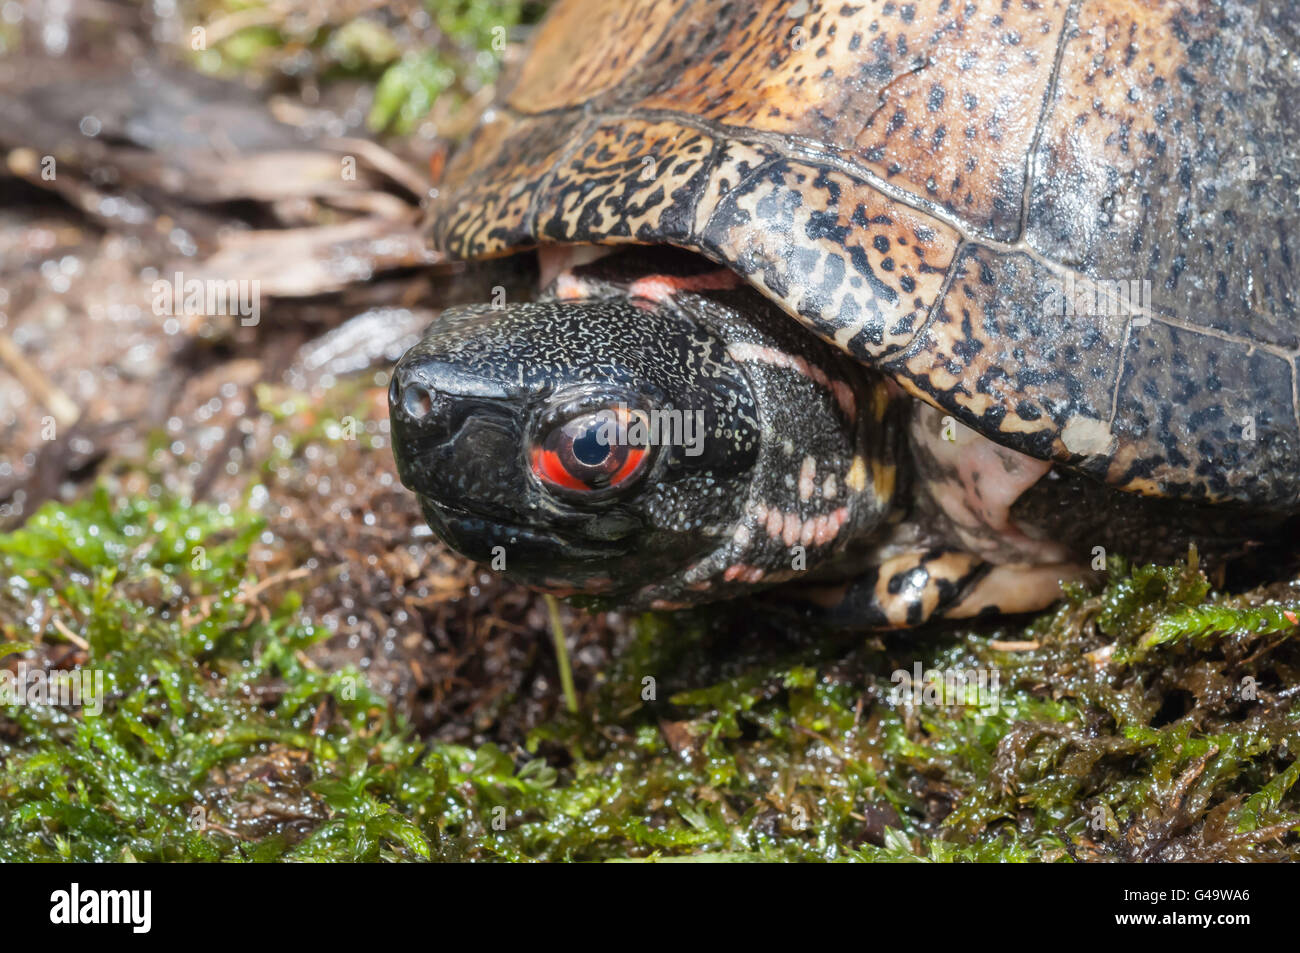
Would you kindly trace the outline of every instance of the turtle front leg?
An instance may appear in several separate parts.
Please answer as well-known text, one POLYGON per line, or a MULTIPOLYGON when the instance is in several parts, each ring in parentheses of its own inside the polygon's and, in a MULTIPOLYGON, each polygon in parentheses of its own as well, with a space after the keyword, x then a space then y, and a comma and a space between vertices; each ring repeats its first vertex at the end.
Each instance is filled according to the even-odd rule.
POLYGON ((1016 564, 994 565, 971 553, 952 550, 932 550, 905 553, 891 558, 854 579, 833 586, 791 587, 785 591, 794 599, 812 608, 812 614, 820 621, 835 627, 910 628, 938 618, 956 619, 1043 610, 1061 597, 1063 582, 1085 579, 1091 575, 1086 568, 1069 562, 1044 565, 1016 564))

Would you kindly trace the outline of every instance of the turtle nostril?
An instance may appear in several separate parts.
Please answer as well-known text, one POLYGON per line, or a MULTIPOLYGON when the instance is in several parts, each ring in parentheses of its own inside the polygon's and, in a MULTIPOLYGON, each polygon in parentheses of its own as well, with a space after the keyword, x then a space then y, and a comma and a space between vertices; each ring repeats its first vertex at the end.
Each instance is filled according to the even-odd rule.
POLYGON ((403 388, 401 399, 402 407, 407 416, 414 420, 420 420, 427 416, 432 411, 433 405, 432 395, 425 387, 417 383, 410 383, 403 388))

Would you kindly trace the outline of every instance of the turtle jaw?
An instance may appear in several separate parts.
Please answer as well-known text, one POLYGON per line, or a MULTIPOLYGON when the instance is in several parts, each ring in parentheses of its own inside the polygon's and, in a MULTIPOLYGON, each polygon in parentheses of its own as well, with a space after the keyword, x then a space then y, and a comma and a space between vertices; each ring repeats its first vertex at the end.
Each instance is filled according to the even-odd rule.
POLYGON ((626 548, 612 543, 598 544, 567 539, 556 533, 538 530, 502 521, 498 516, 474 513, 420 494, 419 499, 423 515, 433 532, 455 551, 476 562, 492 565, 508 555, 505 565, 516 575, 527 576, 529 582, 543 588, 553 587, 583 589, 595 579, 594 589, 604 588, 604 572, 596 572, 587 580, 570 579, 556 580, 547 577, 545 569, 553 564, 554 554, 561 549, 598 567, 627 554, 626 548))

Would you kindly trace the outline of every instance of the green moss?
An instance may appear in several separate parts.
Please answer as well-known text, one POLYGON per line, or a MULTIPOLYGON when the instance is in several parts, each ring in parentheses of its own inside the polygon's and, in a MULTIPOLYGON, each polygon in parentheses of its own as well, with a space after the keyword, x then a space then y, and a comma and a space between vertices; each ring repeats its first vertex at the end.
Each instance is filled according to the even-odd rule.
POLYGON ((304 651, 324 634, 301 613, 298 592, 252 578, 245 559, 264 528, 251 513, 173 500, 114 501, 102 492, 72 506, 47 506, 0 544, 0 610, 6 649, 32 643, 33 667, 84 641, 78 664, 105 675, 103 712, 17 703, 0 719, 0 860, 546 859, 963 861, 1296 857, 1298 765, 1287 746, 1295 733, 1296 603, 1256 595, 1219 597, 1193 566, 1113 570, 1101 593, 1073 591, 1064 605, 1025 628, 897 634, 862 642, 761 640, 736 650, 725 615, 646 616, 574 715, 565 713, 537 728, 523 746, 424 744, 355 671, 320 671, 304 651), (898 695, 895 670, 927 669, 996 672, 996 692, 955 705, 898 695))
POLYGON ((190 52, 194 66, 204 72, 237 75, 252 73, 303 75, 305 62, 312 80, 326 83, 344 77, 363 80, 376 88, 368 121, 372 130, 404 135, 413 131, 438 103, 440 119, 450 118, 479 91, 497 80, 509 44, 521 40, 520 28, 536 23, 548 5, 544 0, 426 0, 422 16, 419 6, 348 13, 317 9, 304 16, 303 11, 250 0, 224 0, 211 7, 184 6, 188 29, 204 31, 191 35, 190 52))
POLYGON ((432 15, 442 40, 439 44, 412 51, 386 69, 379 81, 369 119, 371 129, 405 133, 411 131, 429 112, 440 97, 449 97, 453 104, 459 104, 476 91, 491 84, 501 69, 503 55, 513 30, 521 24, 537 22, 546 4, 522 0, 453 0, 441 2, 426 1, 426 7, 432 15))
MULTIPOLYGON (((25 620, 39 638, 55 642, 80 638, 86 643, 84 670, 103 675, 103 713, 41 705, 10 705, 0 738, 0 859, 106 860, 130 855, 140 860, 229 858, 247 854, 246 844, 210 826, 232 820, 208 809, 214 773, 249 756, 279 747, 303 751, 338 778, 364 777, 372 746, 389 743, 394 734, 381 700, 369 694, 357 672, 319 672, 302 663, 302 650, 324 634, 297 616, 298 594, 290 590, 268 604, 251 599, 245 557, 262 527, 253 516, 180 501, 113 503, 102 493, 72 507, 44 507, 23 529, 0 540, 6 638, 25 620), (313 711, 327 698, 336 712, 328 731, 313 730, 313 711)), ((362 856, 373 856, 390 841, 409 851, 410 823, 360 790, 352 799, 324 798, 340 823, 375 833, 374 848, 353 847, 362 856)))

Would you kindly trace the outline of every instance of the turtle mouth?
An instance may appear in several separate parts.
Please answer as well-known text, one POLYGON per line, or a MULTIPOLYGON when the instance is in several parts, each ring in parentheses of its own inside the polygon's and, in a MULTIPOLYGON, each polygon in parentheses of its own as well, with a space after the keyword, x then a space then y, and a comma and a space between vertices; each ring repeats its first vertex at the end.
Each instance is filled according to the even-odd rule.
POLYGON ((626 554, 626 548, 612 543, 573 540, 559 534, 504 521, 499 514, 483 512, 461 505, 450 504, 420 493, 419 498, 424 516, 435 534, 454 550, 476 561, 491 564, 499 557, 508 554, 509 568, 521 570, 554 568, 557 554, 563 552, 566 556, 605 561, 612 557, 626 554))

